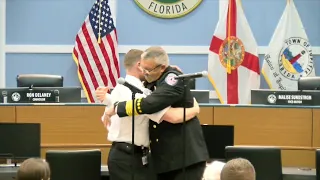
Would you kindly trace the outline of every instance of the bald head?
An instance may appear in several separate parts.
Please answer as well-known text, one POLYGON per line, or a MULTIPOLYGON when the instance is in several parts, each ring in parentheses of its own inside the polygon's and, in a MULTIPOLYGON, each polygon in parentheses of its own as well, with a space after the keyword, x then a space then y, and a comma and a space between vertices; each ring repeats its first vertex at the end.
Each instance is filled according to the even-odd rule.
POLYGON ((255 180, 256 178, 255 174, 255 170, 253 166, 248 160, 241 158, 237 158, 231 160, 226 163, 221 172, 220 177, 221 180, 255 180))

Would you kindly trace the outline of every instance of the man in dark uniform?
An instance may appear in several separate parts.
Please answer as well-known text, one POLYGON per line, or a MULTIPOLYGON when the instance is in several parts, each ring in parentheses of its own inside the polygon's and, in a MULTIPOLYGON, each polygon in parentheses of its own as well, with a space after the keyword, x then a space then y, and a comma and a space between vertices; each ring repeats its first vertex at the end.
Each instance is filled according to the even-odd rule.
MULTIPOLYGON (((151 154, 155 170, 158 176, 158 180, 201 180, 206 165, 206 161, 209 158, 200 123, 196 116, 192 120, 186 121, 185 125, 181 124, 172 124, 164 121, 159 124, 150 121, 149 127, 151 154), (185 128, 185 147, 183 144, 183 128, 185 128)), ((193 107, 193 98, 189 89, 186 90, 186 101, 183 96, 184 88, 184 82, 181 80, 176 80, 175 77, 182 73, 169 66, 169 59, 167 54, 161 47, 151 47, 145 51, 142 55, 140 66, 144 73, 145 77, 149 84, 149 88, 154 88, 153 93, 145 98, 139 98, 134 101, 116 102, 113 108, 111 108, 105 113, 111 116, 117 113, 119 117, 130 116, 134 113, 137 115, 142 114, 152 114, 169 106, 174 107, 183 107, 186 102, 186 107, 193 107), (132 103, 135 103, 136 110, 132 113, 132 103)))

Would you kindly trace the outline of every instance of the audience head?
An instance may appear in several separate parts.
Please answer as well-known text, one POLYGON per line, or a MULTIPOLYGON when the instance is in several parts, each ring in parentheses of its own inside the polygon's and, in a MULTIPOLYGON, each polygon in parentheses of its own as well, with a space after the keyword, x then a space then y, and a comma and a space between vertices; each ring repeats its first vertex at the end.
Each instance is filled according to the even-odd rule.
POLYGON ((221 172, 220 177, 221 180, 255 180, 256 178, 255 174, 255 170, 253 166, 248 160, 241 158, 237 158, 229 161, 225 164, 221 172))
POLYGON ((142 50, 135 49, 131 49, 131 50, 127 52, 124 58, 124 66, 127 72, 127 74, 132 75, 137 77, 141 80, 144 80, 144 76, 140 68, 140 64, 141 56, 143 52, 142 50))
POLYGON ((42 159, 35 158, 31 158, 26 160, 20 165, 20 166, 17 173, 17 180, 50 180, 50 169, 48 163, 46 162, 42 159))
POLYGON ((141 69, 142 70, 146 80, 149 82, 153 82, 159 79, 159 78, 165 70, 169 65, 169 58, 167 53, 160 47, 153 46, 155 47, 151 47, 145 50, 141 57, 141 61, 140 65, 141 69))

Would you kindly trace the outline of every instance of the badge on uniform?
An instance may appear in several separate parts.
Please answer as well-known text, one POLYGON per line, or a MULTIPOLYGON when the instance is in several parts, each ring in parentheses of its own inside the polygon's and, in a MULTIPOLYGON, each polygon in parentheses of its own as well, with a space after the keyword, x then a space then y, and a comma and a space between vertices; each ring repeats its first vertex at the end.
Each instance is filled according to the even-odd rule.
POLYGON ((170 73, 166 76, 165 81, 168 85, 173 86, 177 84, 178 80, 174 78, 178 76, 177 75, 173 73, 170 73))
POLYGON ((144 155, 142 158, 142 164, 144 165, 148 164, 148 159, 147 155, 144 155))

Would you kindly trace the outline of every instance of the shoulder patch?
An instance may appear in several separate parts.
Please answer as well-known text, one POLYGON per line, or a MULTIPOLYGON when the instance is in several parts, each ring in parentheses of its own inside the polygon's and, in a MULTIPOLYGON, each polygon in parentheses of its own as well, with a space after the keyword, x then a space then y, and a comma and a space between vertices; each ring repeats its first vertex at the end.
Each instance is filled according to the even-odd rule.
POLYGON ((178 80, 174 78, 178 76, 177 75, 173 73, 170 73, 166 76, 165 81, 168 85, 173 86, 177 84, 178 80))

